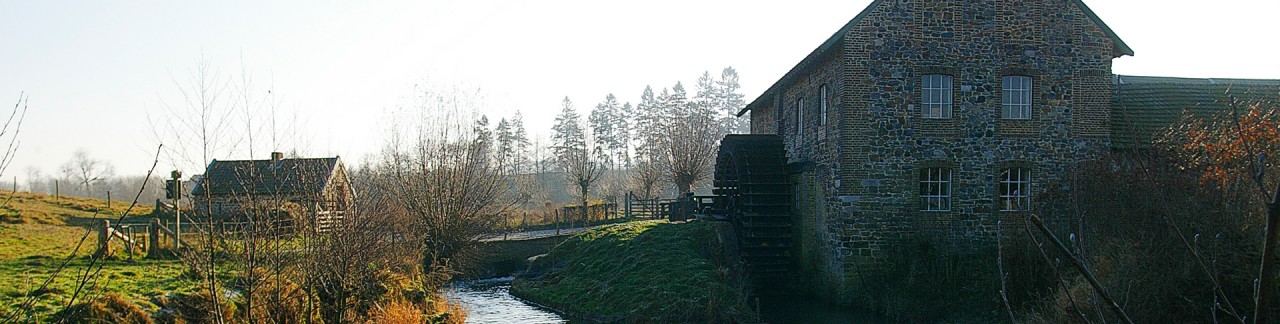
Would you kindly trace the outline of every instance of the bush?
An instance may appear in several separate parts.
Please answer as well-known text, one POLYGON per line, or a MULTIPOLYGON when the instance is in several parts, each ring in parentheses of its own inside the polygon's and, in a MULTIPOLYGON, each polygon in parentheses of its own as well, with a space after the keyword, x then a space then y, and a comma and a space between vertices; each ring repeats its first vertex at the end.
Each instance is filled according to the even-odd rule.
POLYGON ((153 323, 148 313, 138 305, 125 299, 120 295, 113 293, 108 293, 98 298, 87 302, 76 304, 55 314, 54 317, 63 322, 80 323, 153 323))
POLYGON ((407 300, 399 299, 381 305, 377 305, 369 310, 367 317, 371 323, 422 323, 426 321, 426 316, 422 310, 412 303, 407 300))
POLYGON ((202 290, 194 293, 184 294, 177 294, 167 297, 163 296, 155 298, 154 303, 161 308, 156 317, 157 322, 164 323, 212 323, 215 318, 232 319, 236 316, 236 307, 225 298, 221 298, 218 306, 214 306, 212 295, 209 290, 202 290))
MULTIPOLYGON (((1004 271, 1009 274, 1006 286, 1011 305, 1016 309, 1025 309, 1035 305, 1052 287, 1051 268, 1039 261, 1040 257, 1028 244, 1020 243, 1025 235, 1003 234, 1003 252, 992 242, 955 242, 924 233, 904 237, 887 252, 879 267, 863 272, 861 289, 854 289, 852 301, 861 308, 873 310, 897 321, 914 322, 962 321, 978 319, 993 321, 1008 317, 998 294, 1001 288, 998 272, 997 256, 1002 252, 1004 271)), ((1013 232, 1011 226, 1005 225, 1007 232, 1013 232)))
POLYGON ((307 316, 306 293, 299 285, 282 276, 277 276, 259 269, 253 272, 257 278, 251 281, 254 287, 242 287, 248 294, 240 300, 238 307, 240 317, 252 323, 299 323, 318 320, 317 316, 307 316))
MULTIPOLYGON (((1203 183, 1196 170, 1184 168, 1166 152, 1156 151, 1141 154, 1111 155, 1080 165, 1075 197, 1071 203, 1080 209, 1069 232, 1057 233, 1061 237, 1077 236, 1072 248, 1083 255, 1092 272, 1133 320, 1139 322, 1212 322, 1231 318, 1224 309, 1233 308, 1240 315, 1252 314, 1252 286, 1260 254, 1258 240, 1262 235, 1257 207, 1242 190, 1203 183), (1215 280, 1220 286, 1221 294, 1215 287, 1215 280)), ((1080 321, 1081 314, 1096 322, 1101 315, 1115 321, 1113 312, 1098 301, 1099 297, 1075 269, 1064 271, 1069 277, 1066 292, 1060 288, 1047 298, 1039 311, 1028 315, 1047 321, 1080 321)), ((1059 253, 1051 251, 1050 256, 1059 257, 1059 253)))

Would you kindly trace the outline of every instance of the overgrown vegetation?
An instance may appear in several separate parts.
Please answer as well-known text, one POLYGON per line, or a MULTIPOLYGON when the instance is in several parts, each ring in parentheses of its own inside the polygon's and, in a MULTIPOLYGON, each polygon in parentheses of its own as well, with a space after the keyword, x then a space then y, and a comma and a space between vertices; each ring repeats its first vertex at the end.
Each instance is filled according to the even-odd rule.
MULTIPOLYGON (((870 310, 899 322, 927 323, 932 322, 998 322, 1007 317, 992 311, 1003 309, 998 292, 1001 287, 998 274, 999 261, 1011 275, 1007 279, 1006 286, 1011 305, 1021 312, 1033 308, 1041 298, 1051 291, 1052 281, 1049 270, 1052 266, 1046 265, 1024 236, 1017 233, 1003 233, 1003 247, 996 246, 993 241, 971 241, 945 238, 925 232, 904 237, 887 251, 878 268, 863 268, 855 281, 858 285, 850 299, 856 308, 870 310)), ((1005 225, 1006 230, 1022 227, 1005 225)))
POLYGON ((604 320, 624 320, 642 322, 707 322, 750 321, 755 317, 748 306, 727 281, 727 269, 712 261, 717 248, 711 223, 704 222, 675 224, 658 221, 647 221, 606 226, 578 234, 568 239, 532 265, 534 277, 517 279, 513 284, 512 293, 522 298, 581 316, 604 320))

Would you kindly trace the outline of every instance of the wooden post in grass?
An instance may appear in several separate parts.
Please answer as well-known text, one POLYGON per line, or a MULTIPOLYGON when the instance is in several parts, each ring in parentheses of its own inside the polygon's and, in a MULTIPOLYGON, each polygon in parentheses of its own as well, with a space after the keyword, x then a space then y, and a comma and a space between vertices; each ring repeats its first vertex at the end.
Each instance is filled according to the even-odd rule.
POLYGON ((147 258, 158 258, 160 255, 160 251, 159 246, 161 241, 160 238, 160 222, 158 218, 151 218, 148 230, 147 258))
POLYGON ((58 180, 55 180, 55 203, 61 204, 60 203, 60 184, 58 180))
POLYGON ((180 238, 181 234, 181 200, 183 196, 182 191, 183 191, 181 177, 183 176, 179 170, 174 170, 171 172, 171 176, 173 183, 173 188, 172 197, 175 208, 175 221, 173 249, 176 253, 181 247, 181 242, 180 238))
POLYGON ((111 193, 109 189, 107 192, 106 190, 107 205, 107 209, 110 210, 111 208, 111 193))
POLYGON ((100 256, 105 257, 110 256, 111 253, 109 244, 108 244, 111 237, 110 233, 109 233, 111 229, 109 220, 103 220, 101 229, 98 234, 98 250, 97 252, 100 256))

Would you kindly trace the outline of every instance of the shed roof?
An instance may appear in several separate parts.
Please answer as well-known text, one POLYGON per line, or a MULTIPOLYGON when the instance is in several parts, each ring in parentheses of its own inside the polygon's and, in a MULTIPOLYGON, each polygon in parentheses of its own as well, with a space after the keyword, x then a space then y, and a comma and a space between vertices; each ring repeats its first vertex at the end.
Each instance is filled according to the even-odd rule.
MULTIPOLYGON (((794 79, 807 73, 825 57, 833 52, 843 42, 844 36, 885 0, 875 0, 862 11, 837 31, 784 75, 784 76, 758 97, 739 111, 736 116, 740 117, 758 105, 765 104, 762 100, 776 93, 784 84, 788 84, 794 79)), ((1134 55, 1134 51, 1081 0, 1068 0, 1076 5, 1112 39, 1115 46, 1113 56, 1118 57, 1126 55, 1134 55)))
POLYGON ((1277 101, 1280 97, 1280 80, 1188 78, 1134 76, 1117 75, 1113 78, 1117 91, 1112 104, 1112 136, 1113 148, 1139 148, 1151 144, 1155 137, 1177 123, 1185 112, 1200 118, 1207 118, 1229 111, 1233 99, 1247 105, 1264 100, 1277 101))
POLYGON ((205 194, 205 189, 212 196, 255 194, 313 194, 323 192, 340 164, 338 156, 328 158, 288 158, 277 161, 271 160, 231 160, 223 161, 215 160, 210 163, 202 179, 197 184, 191 195, 198 197, 205 194))

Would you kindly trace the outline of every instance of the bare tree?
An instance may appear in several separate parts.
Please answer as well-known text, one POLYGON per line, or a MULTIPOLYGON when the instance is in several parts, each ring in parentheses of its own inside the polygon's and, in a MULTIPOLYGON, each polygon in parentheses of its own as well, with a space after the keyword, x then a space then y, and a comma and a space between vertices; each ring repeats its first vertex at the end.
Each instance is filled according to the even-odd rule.
POLYGON ((657 162, 647 159, 637 159, 634 167, 631 171, 631 179, 634 188, 637 188, 640 194, 640 199, 652 199, 656 197, 658 187, 663 178, 664 172, 657 162))
POLYGON ((673 117, 663 129, 666 136, 661 140, 662 156, 661 161, 676 189, 682 193, 692 192, 694 184, 707 180, 710 174, 719 141, 724 135, 724 128, 715 126, 719 124, 711 103, 699 101, 688 102, 682 85, 677 82, 671 94, 661 101, 665 111, 673 117))
POLYGON ((557 164, 567 179, 575 188, 581 203, 581 219, 585 225, 588 218, 590 190, 595 183, 601 178, 606 169, 606 165, 603 161, 603 151, 591 141, 587 139, 587 134, 581 125, 581 118, 574 108, 570 100, 567 96, 562 102, 562 109, 555 122, 553 129, 555 133, 553 140, 557 164))
POLYGON ((62 171, 65 177, 79 184, 85 195, 92 195, 92 187, 106 180, 114 175, 114 167, 108 162, 90 157, 89 153, 86 149, 80 148, 74 152, 71 160, 62 165, 62 171))
POLYGON ((375 181, 376 190, 387 195, 395 207, 408 215, 407 226, 412 232, 408 239, 419 243, 422 272, 430 275, 425 281, 429 289, 436 289, 456 271, 465 267, 477 244, 477 237, 491 229, 501 213, 511 207, 506 179, 490 157, 487 140, 477 134, 472 116, 481 108, 483 98, 479 93, 455 89, 429 89, 419 95, 417 105, 393 119, 400 124, 393 128, 389 145, 384 151, 379 169, 379 180, 375 181))

